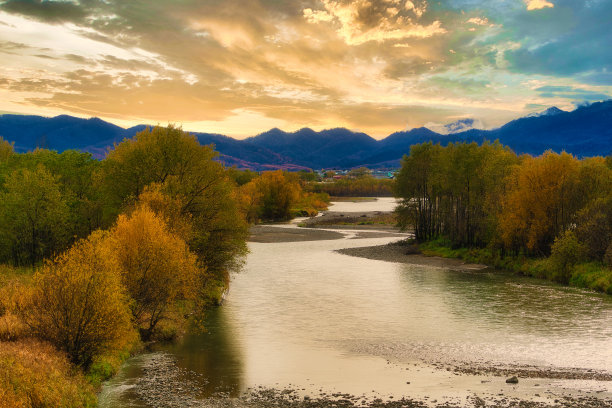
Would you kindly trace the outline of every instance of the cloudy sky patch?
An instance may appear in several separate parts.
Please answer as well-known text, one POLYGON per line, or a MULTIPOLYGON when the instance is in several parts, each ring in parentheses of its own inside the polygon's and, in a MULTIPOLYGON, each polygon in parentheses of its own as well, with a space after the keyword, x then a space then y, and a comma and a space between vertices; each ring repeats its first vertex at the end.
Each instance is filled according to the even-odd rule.
POLYGON ((612 34, 608 24, 612 19, 612 3, 565 0, 441 0, 306 0, 298 2, 224 0, 132 1, 108 0, 0 0, 0 111, 51 115, 64 113, 85 116, 98 116, 127 126, 140 123, 183 123, 186 128, 246 137, 277 126, 290 131, 306 126, 320 129, 341 126, 366 132, 379 138, 395 131, 432 123, 445 124, 472 117, 483 127, 494 127, 543 107, 556 105, 567 110, 580 103, 606 99, 612 95, 612 34))

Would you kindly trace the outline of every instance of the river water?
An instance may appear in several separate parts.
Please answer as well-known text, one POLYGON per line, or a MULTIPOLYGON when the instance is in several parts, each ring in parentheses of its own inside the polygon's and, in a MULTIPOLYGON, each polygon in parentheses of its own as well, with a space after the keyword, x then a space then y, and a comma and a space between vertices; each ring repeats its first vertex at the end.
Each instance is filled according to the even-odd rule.
MULTIPOLYGON (((612 374, 612 297, 486 270, 470 271, 376 261, 339 254, 336 249, 386 244, 399 238, 356 238, 356 233, 346 232, 343 239, 284 243, 249 243, 250 252, 243 270, 234 275, 226 304, 208 314, 205 331, 188 334, 181 342, 129 360, 117 377, 105 385, 100 396, 100 407, 147 407, 137 396, 138 379, 147 360, 161 353, 168 355, 190 380, 202 387, 201 398, 223 391, 235 397, 252 387, 293 388, 304 394, 344 392, 371 398, 409 397, 445 401, 460 401, 472 395, 487 396, 502 392, 510 397, 546 401, 568 394, 596 395, 612 399, 610 381, 563 379, 522 378, 519 386, 509 386, 503 377, 486 374, 456 374, 454 368, 513 367, 587 372, 591 370, 612 374)), ((329 210, 350 211, 388 210, 393 204, 391 199, 374 202, 339 203, 329 210)), ((297 228, 294 224, 277 228, 297 228)))

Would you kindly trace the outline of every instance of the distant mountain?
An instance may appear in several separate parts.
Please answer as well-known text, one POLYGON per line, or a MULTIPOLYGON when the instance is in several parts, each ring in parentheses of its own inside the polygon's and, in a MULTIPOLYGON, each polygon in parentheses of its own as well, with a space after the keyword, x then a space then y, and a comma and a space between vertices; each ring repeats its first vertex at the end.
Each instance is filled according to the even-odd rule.
POLYGON ((130 135, 125 129, 97 118, 85 119, 64 115, 48 118, 37 116, 30 116, 5 114, 0 117, 0 136, 15 143, 15 149, 20 152, 32 150, 37 147, 41 147, 61 151, 69 149, 76 149, 90 152, 98 156, 103 155, 107 147, 130 135))
POLYGON ((541 112, 538 112, 527 115, 527 117, 532 117, 551 116, 556 115, 562 113, 566 113, 566 111, 564 111, 554 106, 553 106, 541 112))
MULTIPOLYGON (((430 141, 444 145, 454 142, 477 142, 498 140, 519 153, 538 155, 549 149, 559 152, 563 150, 581 157, 612 154, 612 100, 581 107, 569 113, 555 107, 512 121, 497 129, 491 130, 474 129, 475 122, 471 119, 464 119, 448 125, 442 133, 424 127, 393 133, 386 138, 378 141, 365 134, 342 128, 324 130, 319 132, 306 128, 290 133, 275 128, 244 140, 237 140, 223 135, 206 133, 193 133, 202 144, 213 144, 220 155, 218 160, 228 165, 262 170, 279 168, 293 170, 309 168, 347 168, 365 165, 369 167, 397 167, 402 156, 409 153, 411 145, 430 141)), ((113 144, 134 135, 147 127, 143 125, 125 129, 96 118, 84 119, 63 115, 51 118, 5 114, 0 116, 0 136, 15 143, 16 150, 21 152, 30 151, 39 146, 60 151, 74 149, 91 152, 96 158, 102 158, 113 144)))
POLYGON ((442 134, 454 134, 474 129, 481 129, 483 126, 481 122, 475 119, 471 118, 466 118, 464 119, 460 119, 456 121, 449 124, 444 125, 434 124, 430 124, 425 126, 430 130, 442 134))
POLYGON ((293 133, 287 133, 278 129, 274 129, 251 138, 246 139, 245 142, 274 151, 284 156, 291 158, 294 163, 313 168, 343 167, 354 161, 359 161, 367 152, 377 148, 379 142, 364 133, 355 133, 343 128, 330 129, 316 132, 309 128, 305 128, 293 133))

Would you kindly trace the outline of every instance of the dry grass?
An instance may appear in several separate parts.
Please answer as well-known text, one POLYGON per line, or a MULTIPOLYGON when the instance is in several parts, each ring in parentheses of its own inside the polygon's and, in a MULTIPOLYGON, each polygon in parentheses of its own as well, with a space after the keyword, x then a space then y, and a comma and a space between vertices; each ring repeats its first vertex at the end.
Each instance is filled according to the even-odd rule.
POLYGON ((65 355, 57 351, 49 344, 33 340, 23 340, 16 342, 0 342, 0 408, 92 407, 96 406, 96 397, 92 386, 85 380, 84 376, 69 363, 65 355))

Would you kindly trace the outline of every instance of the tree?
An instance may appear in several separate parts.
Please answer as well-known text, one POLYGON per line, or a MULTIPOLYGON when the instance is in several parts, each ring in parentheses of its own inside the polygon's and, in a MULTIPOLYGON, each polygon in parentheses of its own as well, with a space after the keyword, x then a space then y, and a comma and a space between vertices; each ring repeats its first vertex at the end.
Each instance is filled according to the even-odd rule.
POLYGON ((413 227, 416 239, 422 241, 431 239, 439 233, 439 229, 434 221, 434 205, 438 187, 436 183, 437 173, 440 169, 439 160, 441 149, 440 145, 429 143, 424 144, 411 146, 410 154, 403 157, 400 171, 397 177, 395 188, 395 194, 402 199, 397 207, 398 221, 402 228, 413 227))
POLYGON ((110 350, 121 349, 135 339, 128 306, 129 300, 121 283, 119 266, 109 246, 106 234, 98 231, 93 233, 89 238, 79 241, 69 250, 41 268, 34 277, 34 285, 29 302, 20 307, 21 315, 36 337, 49 341, 60 349, 66 352, 72 362, 87 368, 96 356, 110 350))
MULTIPOLYGON (((246 252, 247 224, 239 212, 234 184, 221 164, 213 160, 217 155, 211 147, 200 145, 195 137, 184 132, 179 128, 168 126, 167 128, 157 127, 140 132, 134 137, 114 146, 102 164, 99 174, 105 198, 110 204, 107 208, 107 214, 116 214, 133 204, 141 193, 151 184, 157 184, 160 191, 181 203, 181 214, 189 215, 193 228, 193 233, 188 243, 191 250, 197 254, 200 263, 206 266, 212 280, 220 284, 228 281, 228 272, 246 252)), ((115 218, 106 219, 107 226, 115 218)))
POLYGON ((506 246, 515 250, 519 248, 525 248, 534 253, 545 255, 550 253, 550 248, 555 238, 568 228, 572 222, 575 214, 581 206, 577 196, 577 178, 579 167, 579 161, 567 153, 558 154, 547 152, 538 158, 526 156, 511 178, 508 193, 503 201, 500 217, 500 229, 501 236, 506 246))
POLYGON ((360 168, 355 168, 349 171, 348 176, 354 178, 360 178, 369 177, 371 176, 371 172, 368 168, 364 167, 358 167, 360 168))
POLYGON ((555 239, 551 249, 551 255, 548 261, 550 265, 552 276, 554 280, 564 283, 568 283, 571 277, 572 268, 580 261, 584 259, 586 254, 586 248, 578 240, 573 231, 565 231, 562 235, 555 239))
POLYGON ((0 139, 0 162, 6 161, 10 157, 14 154, 14 143, 10 143, 2 138, 1 136, 0 139))
POLYGON ((232 167, 227 169, 229 177, 239 186, 245 185, 246 184, 255 178, 258 177, 258 173, 249 169, 240 170, 235 168, 236 167, 232 167))
POLYGON ((187 245, 181 238, 171 233, 161 217, 145 206, 139 206, 129 215, 120 215, 115 226, 110 230, 110 239, 113 257, 117 258, 122 280, 131 298, 131 311, 134 319, 141 331, 142 337, 146 340, 150 338, 159 322, 169 317, 170 311, 178 299, 191 299, 195 298, 196 284, 199 274, 195 255, 191 254, 187 245))
POLYGON ((590 258, 601 261, 605 260, 606 253, 612 246, 612 190, 608 190, 608 196, 604 198, 599 198, 591 202, 577 214, 575 234, 582 244, 583 243, 590 258))
POLYGON ((245 190, 247 190, 253 199, 257 200, 258 208, 257 214, 258 218, 268 221, 277 221, 291 219, 291 208, 297 201, 300 197, 301 189, 298 178, 291 174, 286 174, 279 170, 275 171, 264 172, 259 178, 252 181, 253 186, 245 185, 245 190))
POLYGON ((0 239, 6 252, 1 256, 6 260, 11 259, 15 265, 35 265, 39 260, 49 257, 66 248, 70 238, 66 236, 67 222, 69 215, 69 209, 61 194, 57 180, 44 166, 40 165, 34 170, 16 170, 11 173, 4 186, 4 192, 0 194, 0 239))

